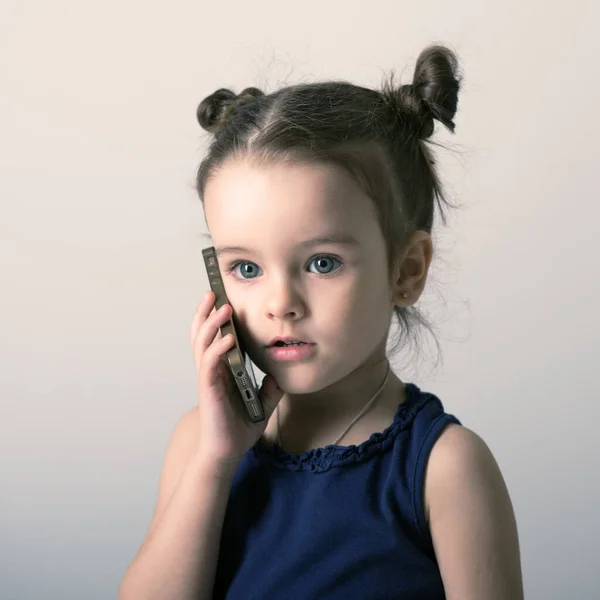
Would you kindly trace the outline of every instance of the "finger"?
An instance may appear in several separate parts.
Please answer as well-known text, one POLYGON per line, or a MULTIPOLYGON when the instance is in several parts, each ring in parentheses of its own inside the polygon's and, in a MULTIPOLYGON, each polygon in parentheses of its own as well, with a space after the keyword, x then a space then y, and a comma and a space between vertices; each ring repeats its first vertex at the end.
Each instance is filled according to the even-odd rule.
POLYGON ((228 334, 211 345, 202 356, 201 363, 201 367, 199 371, 199 377, 201 380, 201 385, 211 387, 215 385, 219 377, 219 365, 221 358, 233 345, 234 340, 232 335, 228 334))
POLYGON ((214 305, 215 296, 213 292, 209 290, 204 298, 204 302, 199 305, 196 312, 190 333, 190 338, 195 366, 198 371, 203 352, 217 339, 222 338, 220 328, 227 320, 229 307, 218 313, 214 305))
POLYGON ((218 310, 211 314, 205 322, 200 326, 195 343, 195 350, 199 352, 205 352, 215 339, 219 339, 220 328, 231 318, 232 311, 230 305, 225 304, 218 310))
POLYGON ((209 316, 209 317, 200 327, 193 342, 192 347, 196 368, 200 370, 200 364, 203 355, 213 343, 221 338, 219 328, 225 324, 231 317, 231 307, 225 304, 223 307, 209 316))
POLYGON ((263 380, 259 391, 259 395, 265 414, 266 419, 268 420, 275 410, 276 406, 278 405, 284 394, 283 390, 279 387, 275 378, 268 373, 263 380))
POLYGON ((193 344, 199 328, 207 319, 214 307, 215 297, 214 292, 208 290, 201 301, 196 308, 190 327, 190 342, 193 344))

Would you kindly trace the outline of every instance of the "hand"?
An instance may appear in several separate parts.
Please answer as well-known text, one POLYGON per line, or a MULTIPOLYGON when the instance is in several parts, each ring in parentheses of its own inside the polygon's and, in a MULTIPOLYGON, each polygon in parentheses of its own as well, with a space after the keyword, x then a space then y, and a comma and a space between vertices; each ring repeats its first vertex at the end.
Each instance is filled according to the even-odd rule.
POLYGON ((250 419, 228 364, 226 352, 234 346, 234 340, 232 334, 222 337, 219 328, 232 318, 232 307, 228 304, 223 305, 217 312, 214 308, 215 296, 212 291, 208 291, 196 310, 190 329, 190 337, 198 379, 198 389, 199 401, 198 407, 199 429, 198 450, 200 459, 214 463, 218 468, 235 469, 246 452, 256 443, 263 433, 271 416, 283 395, 283 391, 278 388, 275 379, 270 375, 266 375, 259 392, 265 415, 265 420, 254 424, 250 419))

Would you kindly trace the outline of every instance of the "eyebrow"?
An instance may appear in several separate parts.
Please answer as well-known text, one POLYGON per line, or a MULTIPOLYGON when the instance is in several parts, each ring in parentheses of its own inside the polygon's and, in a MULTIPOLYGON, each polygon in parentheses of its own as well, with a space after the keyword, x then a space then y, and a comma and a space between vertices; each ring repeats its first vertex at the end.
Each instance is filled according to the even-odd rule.
MULTIPOLYGON (((331 245, 354 246, 359 246, 360 242, 353 236, 349 234, 333 234, 312 238, 299 243, 294 247, 302 249, 320 245, 331 245)), ((216 247, 216 253, 218 257, 224 254, 251 254, 253 250, 240 246, 225 245, 216 247)))

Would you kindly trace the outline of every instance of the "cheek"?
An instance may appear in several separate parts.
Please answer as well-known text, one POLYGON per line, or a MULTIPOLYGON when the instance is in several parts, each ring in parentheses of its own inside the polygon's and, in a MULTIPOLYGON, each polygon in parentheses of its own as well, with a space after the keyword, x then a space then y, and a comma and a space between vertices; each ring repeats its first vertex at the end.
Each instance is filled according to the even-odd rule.
POLYGON ((391 321, 392 309, 388 285, 384 276, 374 270, 364 281, 356 292, 353 310, 355 317, 355 334, 367 341, 378 342, 383 335, 387 335, 391 321))
POLYGON ((323 293, 316 294, 313 306, 316 321, 322 325, 321 331, 329 332, 337 338, 352 340, 363 337, 369 340, 381 337, 382 333, 386 333, 391 317, 391 305, 389 299, 389 293, 384 281, 377 277, 372 277, 367 275, 353 280, 335 290, 329 289, 327 294, 323 293))
POLYGON ((243 320, 245 320, 245 315, 248 311, 248 300, 249 296, 248 289, 248 285, 235 280, 233 275, 225 272, 223 267, 221 271, 225 290, 229 303, 238 317, 243 320))

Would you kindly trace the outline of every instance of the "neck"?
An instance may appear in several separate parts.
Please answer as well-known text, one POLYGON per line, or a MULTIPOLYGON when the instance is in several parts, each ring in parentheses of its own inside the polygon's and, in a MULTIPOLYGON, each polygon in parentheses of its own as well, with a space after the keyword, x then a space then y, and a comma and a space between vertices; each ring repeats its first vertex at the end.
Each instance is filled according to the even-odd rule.
MULTIPOLYGON (((370 412, 385 410, 393 403, 394 407, 399 403, 404 385, 391 371, 387 374, 389 364, 385 356, 382 359, 363 365, 336 383, 312 394, 285 394, 279 404, 277 409, 284 441, 306 437, 331 439, 336 438, 349 426, 352 421, 363 409, 377 392, 377 397, 355 425, 369 420, 370 412)), ((274 433, 278 428, 275 423, 274 433)))

